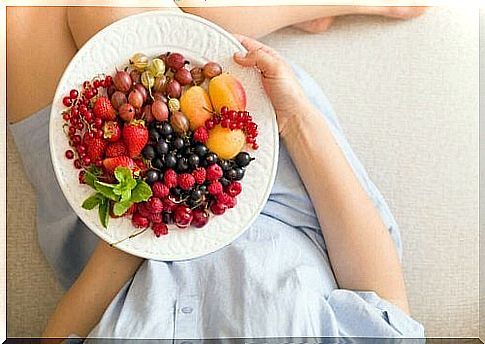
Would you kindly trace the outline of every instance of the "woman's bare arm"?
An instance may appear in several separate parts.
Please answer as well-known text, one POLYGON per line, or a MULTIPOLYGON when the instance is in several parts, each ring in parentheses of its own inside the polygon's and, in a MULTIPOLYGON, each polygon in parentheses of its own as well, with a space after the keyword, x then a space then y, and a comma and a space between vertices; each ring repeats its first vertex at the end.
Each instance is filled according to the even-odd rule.
POLYGON ((47 327, 42 336, 46 337, 67 338, 71 333, 85 338, 98 322, 109 304, 126 282, 130 280, 144 259, 126 253, 111 247, 101 240, 80 276, 75 283, 61 299, 55 311, 50 318, 47 327))

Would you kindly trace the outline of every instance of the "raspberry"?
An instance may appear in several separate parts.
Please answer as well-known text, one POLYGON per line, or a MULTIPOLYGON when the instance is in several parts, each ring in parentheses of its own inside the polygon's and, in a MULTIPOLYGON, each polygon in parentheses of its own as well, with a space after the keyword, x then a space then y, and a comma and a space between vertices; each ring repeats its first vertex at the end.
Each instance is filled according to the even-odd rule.
POLYGON ((143 229, 148 227, 149 225, 149 220, 145 217, 144 217, 139 213, 135 213, 132 217, 132 223, 134 227, 143 229))
POLYGON ((155 182, 152 186, 153 197, 154 196, 161 199, 162 199, 169 195, 170 191, 168 187, 162 183, 160 182, 155 182))
POLYGON ((241 193, 242 189, 242 187, 240 183, 236 181, 232 181, 231 184, 227 186, 225 190, 227 194, 231 196, 231 197, 235 197, 241 193))
POLYGON ((155 214, 160 213, 163 211, 163 203, 159 198, 155 197, 151 197, 146 203, 145 207, 151 214, 155 214))
POLYGON ((229 196, 226 201, 225 205, 230 209, 235 207, 237 203, 237 199, 234 197, 229 196))
POLYGON ((204 168, 200 167, 199 167, 192 172, 193 178, 194 176, 195 181, 198 185, 202 185, 205 182, 206 178, 206 171, 204 168))
POLYGON ((151 211, 147 208, 147 203, 145 202, 141 203, 140 203, 137 208, 138 213, 144 217, 147 217, 151 215, 151 211))
POLYGON ((221 193, 216 196, 218 202, 227 206, 227 205, 233 201, 230 200, 231 196, 230 196, 226 193, 221 193))
POLYGON ((221 183, 217 181, 213 181, 208 187, 207 189, 210 194, 213 195, 217 195, 223 192, 223 188, 221 183))
POLYGON ((191 174, 187 173, 186 173, 178 176, 178 185, 184 190, 190 190, 193 186, 195 183, 195 179, 191 174))
POLYGON ((205 144, 207 141, 209 136, 208 133, 207 129, 204 127, 200 127, 196 130, 195 131, 193 136, 193 140, 196 142, 199 142, 205 144))
POLYGON ((167 169, 169 170, 165 171, 163 179, 164 179, 164 184, 169 188, 176 187, 178 184, 177 179, 177 175, 175 171, 171 169, 167 169))
POLYGON ((223 204, 219 202, 213 202, 210 207, 211 212, 215 215, 220 215, 224 214, 225 210, 226 210, 226 206, 223 204))
POLYGON ((223 171, 221 167, 217 164, 213 164, 207 168, 207 180, 212 181, 212 180, 216 180, 223 176, 223 171))
POLYGON ((177 206, 178 205, 171 200, 172 199, 166 198, 163 200, 163 204, 165 212, 170 213, 174 211, 174 210, 177 206))
POLYGON ((152 229, 156 237, 158 237, 169 234, 168 233, 168 228, 166 224, 164 223, 156 223, 152 225, 152 229))
POLYGON ((150 216, 148 216, 148 220, 153 224, 155 224, 162 223, 163 221, 162 214, 160 213, 156 213, 154 214, 150 214, 150 216))

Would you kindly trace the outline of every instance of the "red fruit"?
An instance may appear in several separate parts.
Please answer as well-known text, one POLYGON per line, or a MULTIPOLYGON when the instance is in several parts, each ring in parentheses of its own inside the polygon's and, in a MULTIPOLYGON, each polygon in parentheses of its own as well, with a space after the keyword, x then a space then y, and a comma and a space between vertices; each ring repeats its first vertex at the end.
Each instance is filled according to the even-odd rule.
POLYGON ((193 178, 194 176, 195 182, 199 185, 200 185, 204 183, 206 179, 206 171, 204 168, 200 167, 199 167, 192 172, 193 178))
POLYGON ((126 122, 129 122, 133 120, 135 115, 135 109, 131 104, 125 103, 119 107, 119 115, 122 120, 126 122))
POLYGON ((126 156, 117 156, 119 157, 108 158, 103 160, 103 165, 107 172, 111 174, 114 173, 115 169, 118 167, 126 167, 133 171, 137 170, 138 168, 132 159, 126 156))
POLYGON ((86 184, 85 175, 86 173, 83 169, 81 172, 80 170, 78 177, 80 185, 81 184, 86 184))
POLYGON ((66 158, 69 159, 73 159, 74 157, 74 152, 71 150, 67 150, 65 153, 66 158))
POLYGON ((190 224, 192 221, 193 217, 192 210, 189 208, 185 206, 179 206, 175 209, 174 220, 175 224, 180 228, 187 228, 190 224))
POLYGON ((168 187, 162 183, 160 182, 155 182, 152 186, 153 197, 154 196, 161 199, 162 199, 166 197, 170 194, 170 191, 168 187))
POLYGON ((139 159, 135 159, 137 160, 134 160, 135 164, 137 165, 140 170, 144 171, 148 168, 147 167, 143 160, 139 159))
POLYGON ((242 189, 242 187, 240 183, 236 181, 232 181, 231 184, 226 187, 226 190, 225 190, 228 195, 232 197, 235 197, 241 193, 242 189))
POLYGON ((149 221, 153 224, 155 224, 162 223, 163 221, 162 214, 160 213, 152 213, 147 217, 149 221))
POLYGON ((210 194, 213 195, 217 195, 223 192, 223 188, 221 183, 217 181, 213 181, 208 187, 207 189, 210 194))
POLYGON ((216 196, 218 202, 227 206, 229 202, 230 204, 231 202, 232 201, 228 199, 232 197, 225 193, 221 193, 216 196))
POLYGON ((169 234, 168 233, 168 228, 166 224, 162 223, 156 223, 152 225, 152 229, 156 237, 158 237, 169 234))
POLYGON ((144 228, 148 228, 149 224, 150 224, 148 219, 140 214, 139 213, 135 213, 132 217, 132 223, 134 227, 144 229, 144 228))
POLYGON ((163 179, 164 179, 164 184, 169 188, 176 187, 178 184, 178 180, 177 175, 175 171, 171 169, 169 169, 165 171, 163 179))
POLYGON ((217 164, 213 164, 207 168, 207 180, 212 181, 212 180, 216 180, 222 177, 223 175, 223 171, 221 167, 217 164))
POLYGON ((95 138, 90 138, 90 136, 85 136, 84 140, 84 144, 86 147, 87 152, 87 156, 92 160, 90 161, 95 161, 103 158, 104 157, 104 153, 106 146, 106 141, 101 138, 93 137, 95 138))
POLYGON ((152 197, 147 201, 145 206, 148 211, 153 214, 160 213, 163 211, 163 203, 160 198, 154 197, 152 197))
POLYGON ((121 156, 125 156, 127 155, 127 151, 126 147, 122 141, 118 141, 118 142, 111 143, 107 146, 105 154, 107 158, 111 158, 121 156))
POLYGON ((137 210, 142 216, 147 218, 152 214, 150 210, 147 207, 147 203, 145 202, 141 203, 139 203, 137 210))
POLYGON ((229 196, 226 201, 225 205, 230 209, 234 208, 235 207, 237 203, 237 199, 234 197, 229 196))
POLYGON ((219 202, 213 202, 210 207, 211 212, 215 215, 221 215, 225 213, 226 207, 225 205, 219 202))
POLYGON ((164 211, 168 213, 172 213, 178 205, 175 203, 169 198, 164 198, 163 201, 164 211))
POLYGON ((103 130, 104 134, 104 138, 108 140, 110 142, 115 142, 119 140, 121 136, 121 130, 118 122, 114 121, 108 121, 106 122, 105 122, 103 130))
POLYGON ((95 116, 104 120, 114 120, 116 117, 116 112, 112 105, 110 101, 107 97, 101 96, 96 101, 93 108, 93 112, 95 116))
POLYGON ((208 223, 209 219, 209 214, 206 210, 202 210, 198 209, 193 211, 193 218, 191 224, 192 225, 197 228, 201 228, 205 226, 208 223))
POLYGON ((192 175, 188 173, 183 173, 185 174, 180 174, 178 177, 178 185, 184 190, 190 190, 193 186, 195 183, 195 179, 192 175))
POLYGON ((193 136, 193 140, 196 142, 199 142, 205 144, 207 141, 209 137, 209 135, 207 129, 204 127, 200 127, 196 130, 195 131, 193 136))
POLYGON ((123 139, 128 150, 128 155, 133 158, 139 155, 148 141, 149 135, 147 128, 146 128, 143 120, 135 120, 125 125, 122 133, 123 139))
POLYGON ((184 56, 178 53, 172 53, 166 57, 166 65, 170 68, 177 70, 181 68, 185 65, 185 60, 184 56))

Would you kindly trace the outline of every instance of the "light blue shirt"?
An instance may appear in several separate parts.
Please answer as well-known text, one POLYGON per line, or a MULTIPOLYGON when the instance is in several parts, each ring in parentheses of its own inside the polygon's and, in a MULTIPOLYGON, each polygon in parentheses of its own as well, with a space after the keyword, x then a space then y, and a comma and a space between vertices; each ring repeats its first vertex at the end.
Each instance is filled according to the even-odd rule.
MULTIPOLYGON (((338 289, 329 260, 323 236, 312 205, 285 147, 281 144, 276 181, 269 199, 261 214, 250 228, 233 243, 212 254, 192 260, 177 262, 145 261, 130 282, 126 284, 111 303, 89 337, 160 338, 291 337, 424 337, 423 327, 396 307, 382 299, 373 292, 338 289)), ((69 286, 82 268, 97 241, 93 234, 79 221, 67 204, 58 187, 49 161, 45 164, 47 132, 48 107, 35 116, 11 128, 23 157, 27 172, 37 190, 39 197, 37 226, 41 246, 65 286, 69 286)), ((294 67, 306 93, 325 118, 363 186, 373 200, 389 230, 400 254, 401 248, 398 228, 382 196, 369 178, 348 144, 326 98, 318 86, 306 73, 294 67)))

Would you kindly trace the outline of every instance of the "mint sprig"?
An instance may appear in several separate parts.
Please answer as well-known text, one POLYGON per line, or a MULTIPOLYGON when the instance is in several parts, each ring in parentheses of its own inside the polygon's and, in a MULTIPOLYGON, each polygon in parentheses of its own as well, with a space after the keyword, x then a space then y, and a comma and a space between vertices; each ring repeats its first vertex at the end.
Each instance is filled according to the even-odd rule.
POLYGON ((98 207, 99 217, 103 227, 107 228, 109 219, 109 208, 111 203, 113 207, 113 214, 117 216, 121 216, 126 213, 131 206, 135 203, 146 201, 153 195, 150 186, 143 180, 133 178, 132 172, 127 167, 117 167, 114 173, 115 177, 118 182, 117 184, 111 184, 99 181, 98 178, 101 174, 100 170, 91 169, 86 171, 85 177, 86 183, 97 191, 85 200, 82 205, 83 209, 91 210, 98 207))

